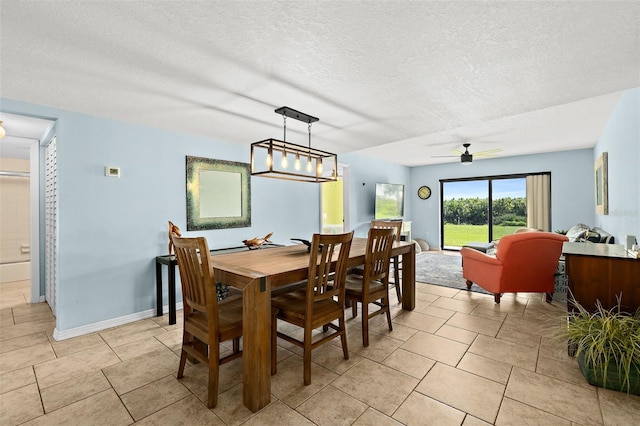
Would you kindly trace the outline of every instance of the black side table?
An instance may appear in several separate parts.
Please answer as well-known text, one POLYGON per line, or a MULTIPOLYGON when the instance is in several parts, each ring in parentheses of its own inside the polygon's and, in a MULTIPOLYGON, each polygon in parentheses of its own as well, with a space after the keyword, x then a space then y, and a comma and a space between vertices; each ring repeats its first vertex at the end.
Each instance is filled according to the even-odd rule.
POLYGON ((162 272, 161 269, 162 265, 168 265, 168 290, 169 324, 171 325, 176 324, 176 294, 175 273, 175 269, 177 265, 177 260, 175 255, 156 256, 156 316, 163 316, 162 272))

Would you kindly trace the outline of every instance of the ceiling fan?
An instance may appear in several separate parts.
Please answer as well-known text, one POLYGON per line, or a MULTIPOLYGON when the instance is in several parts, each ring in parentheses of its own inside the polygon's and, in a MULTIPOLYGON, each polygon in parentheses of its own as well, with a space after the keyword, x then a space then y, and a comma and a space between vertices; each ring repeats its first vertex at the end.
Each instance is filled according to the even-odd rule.
MULTIPOLYGON (((453 156, 440 156, 436 155, 431 157, 460 157, 461 163, 464 165, 468 165, 472 163, 474 155, 469 153, 468 149, 471 144, 469 143, 464 143, 463 146, 466 150, 463 152, 459 150, 452 150, 459 155, 453 156)), ((475 153, 475 157, 486 157, 484 158, 494 157, 497 153, 502 151, 500 148, 492 149, 475 153)))

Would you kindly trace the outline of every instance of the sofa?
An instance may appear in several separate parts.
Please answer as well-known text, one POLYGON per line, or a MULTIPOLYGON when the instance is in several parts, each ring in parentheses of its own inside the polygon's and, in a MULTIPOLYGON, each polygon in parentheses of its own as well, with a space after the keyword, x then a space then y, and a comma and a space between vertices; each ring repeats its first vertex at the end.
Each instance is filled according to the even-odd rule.
POLYGON ((566 234, 570 242, 585 242, 587 241, 595 243, 614 244, 615 240, 614 236, 598 227, 591 228, 585 224, 579 223, 569 229, 566 234))

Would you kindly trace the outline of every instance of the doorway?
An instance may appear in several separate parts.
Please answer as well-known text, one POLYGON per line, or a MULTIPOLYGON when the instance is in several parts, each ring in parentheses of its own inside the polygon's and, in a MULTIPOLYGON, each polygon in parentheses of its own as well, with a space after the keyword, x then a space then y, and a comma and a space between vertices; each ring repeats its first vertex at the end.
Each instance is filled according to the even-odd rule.
MULTIPOLYGON (((28 183, 24 181, 28 191, 23 201, 28 211, 23 218, 27 230, 21 234, 19 242, 12 242, 11 250, 20 252, 26 265, 20 266, 28 270, 26 276, 22 270, 20 277, 26 280, 14 281, 24 287, 24 303, 36 303, 44 301, 44 296, 41 296, 40 239, 40 212, 42 208, 40 204, 40 143, 46 136, 51 134, 55 121, 50 119, 31 117, 22 115, 0 112, 0 119, 6 132, 5 136, 0 140, 0 157, 5 165, 4 159, 9 159, 6 163, 17 161, 22 165, 23 180, 28 176, 28 183)), ((8 229, 13 229, 14 221, 10 222, 8 229)), ((4 199, 4 188, 0 188, 4 199)), ((3 230, 7 228, 3 222, 3 230)), ((2 170, 9 172, 13 170, 2 170)))
POLYGON ((349 175, 348 165, 338 164, 338 181, 321 183, 321 197, 320 232, 328 234, 336 234, 344 232, 349 229, 349 206, 349 193, 348 189, 349 175))

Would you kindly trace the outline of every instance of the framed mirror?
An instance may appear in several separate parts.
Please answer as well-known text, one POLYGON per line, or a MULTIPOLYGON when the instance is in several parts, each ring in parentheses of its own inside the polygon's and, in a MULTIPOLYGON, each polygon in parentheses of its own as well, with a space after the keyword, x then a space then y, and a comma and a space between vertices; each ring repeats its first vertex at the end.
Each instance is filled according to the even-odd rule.
POLYGON ((231 162, 200 157, 186 156, 186 187, 187 209, 187 231, 243 227, 251 227, 251 211, 250 170, 248 163, 231 162))

